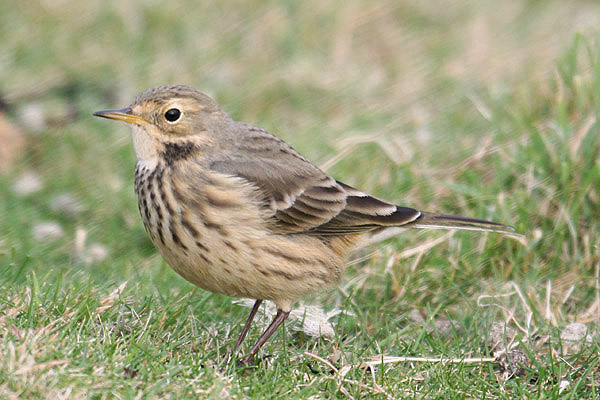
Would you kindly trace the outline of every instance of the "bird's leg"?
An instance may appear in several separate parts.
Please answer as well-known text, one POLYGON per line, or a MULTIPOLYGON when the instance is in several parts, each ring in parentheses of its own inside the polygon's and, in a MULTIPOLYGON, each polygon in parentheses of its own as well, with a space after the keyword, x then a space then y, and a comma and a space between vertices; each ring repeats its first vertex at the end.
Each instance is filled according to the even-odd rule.
POLYGON ((259 307, 263 300, 261 299, 257 299, 254 304, 250 313, 247 319, 239 337, 238 338, 232 351, 232 355, 234 355, 241 344, 245 338, 249 330, 249 328, 259 308, 259 307))
POLYGON ((289 315, 289 311, 285 312, 278 308, 276 315, 273 320, 269 326, 254 345, 251 349, 249 354, 243 358, 239 360, 239 364, 244 365, 248 365, 258 351, 264 344, 272 335, 282 323, 289 315))

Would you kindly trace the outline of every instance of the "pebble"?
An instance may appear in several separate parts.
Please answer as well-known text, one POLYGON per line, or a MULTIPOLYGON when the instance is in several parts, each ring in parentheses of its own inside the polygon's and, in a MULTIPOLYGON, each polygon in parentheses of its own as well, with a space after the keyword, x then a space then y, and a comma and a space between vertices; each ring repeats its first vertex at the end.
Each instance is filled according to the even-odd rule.
POLYGON ((96 242, 86 245, 86 241, 88 233, 83 227, 76 228, 74 244, 74 253, 73 255, 75 259, 86 264, 92 264, 103 261, 107 257, 109 252, 107 247, 100 243, 96 242))
POLYGON ((440 335, 446 335, 461 329, 461 326, 459 322, 443 318, 436 318, 433 322, 433 324, 429 323, 424 315, 420 311, 416 309, 412 309, 408 314, 408 318, 413 324, 418 325, 426 325, 426 330, 429 334, 434 332, 440 335))
POLYGON ((59 239, 64 235, 64 231, 62 227, 56 222, 52 221, 45 222, 39 223, 33 226, 33 236, 35 240, 42 241, 53 241, 59 239))
POLYGON ((108 248, 104 245, 100 243, 92 243, 86 250, 83 257, 83 261, 88 264, 97 263, 102 261, 106 259, 108 255, 108 248))
POLYGON ((587 326, 582 323, 574 322, 568 324, 563 330, 560 335, 562 344, 562 350, 564 354, 573 354, 578 353, 581 348, 582 344, 587 340, 591 341, 591 335, 586 337, 587 331, 587 326))
POLYGON ((488 347, 491 352, 502 351, 508 350, 508 347, 514 339, 516 337, 517 333, 515 329, 508 326, 503 322, 494 322, 488 333, 488 347))
POLYGON ((45 114, 42 105, 38 103, 29 103, 22 106, 18 111, 18 117, 24 127, 28 130, 34 133, 40 133, 47 127, 47 123, 45 114))
POLYGON ((26 171, 18 177, 15 180, 12 186, 12 189, 15 194, 21 197, 29 195, 39 191, 43 189, 43 184, 41 179, 39 175, 32 171, 26 171))
POLYGON ((524 351, 519 349, 514 349, 502 354, 497 361, 500 369, 505 380, 514 377, 518 377, 523 376, 527 373, 526 368, 529 363, 528 357, 524 351))
POLYGON ((64 193, 55 196, 51 199, 49 205, 51 210, 63 216, 73 219, 79 215, 84 209, 84 207, 82 203, 70 193, 64 193))

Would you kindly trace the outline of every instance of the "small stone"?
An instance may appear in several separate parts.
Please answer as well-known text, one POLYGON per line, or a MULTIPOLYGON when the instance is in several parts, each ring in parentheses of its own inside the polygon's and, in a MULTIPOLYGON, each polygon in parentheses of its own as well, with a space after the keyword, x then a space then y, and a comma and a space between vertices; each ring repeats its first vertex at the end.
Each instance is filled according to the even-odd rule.
POLYGON ((526 368, 528 364, 528 358, 525 352, 519 349, 514 349, 504 353, 497 359, 498 364, 505 380, 514 377, 518 377, 526 375, 526 368))
POLYGON ((418 310, 416 309, 412 309, 408 314, 408 318, 413 324, 417 325, 421 325, 425 323, 426 322, 425 318, 422 313, 418 310))
POLYGON ((586 339, 587 330, 587 326, 582 323, 574 322, 567 325, 562 331, 560 336, 562 344, 562 348, 563 354, 574 354, 579 352, 583 343, 586 339))
POLYGON ((437 319, 434 321, 435 331, 440 335, 446 335, 451 333, 456 330, 458 330, 460 326, 458 322, 446 319, 439 318, 441 319, 437 319))
POLYGON ((108 255, 108 248, 100 243, 92 243, 87 249, 84 259, 85 263, 95 263, 100 262, 106 259, 108 255))
POLYGON ((316 338, 323 337, 328 338, 332 338, 335 334, 332 324, 328 320, 336 313, 325 313, 321 307, 308 305, 304 305, 290 312, 290 320, 294 326, 292 329, 302 332, 307 335, 316 338))
POLYGON ((446 335, 459 328, 459 322, 443 318, 436 318, 432 324, 428 321, 423 313, 416 309, 412 309, 408 314, 408 318, 413 324, 418 325, 426 325, 426 330, 429 334, 434 332, 440 335, 446 335))
POLYGON ((32 171, 27 171, 17 177, 12 186, 12 189, 15 194, 19 196, 26 196, 34 193, 39 191, 43 188, 43 184, 41 179, 39 175, 32 171))
POLYGON ((20 108, 18 111, 18 117, 22 124, 28 130, 34 133, 40 133, 46 128, 47 124, 46 117, 42 105, 38 103, 28 103, 20 108))
POLYGON ((75 236, 73 254, 74 259, 85 264, 91 264, 103 261, 108 255, 108 249, 105 245, 95 242, 87 246, 86 245, 86 241, 88 232, 83 228, 80 227, 76 229, 75 236))
POLYGON ((47 222, 44 222, 37 224, 33 227, 33 236, 35 240, 42 241, 51 241, 59 239, 64 235, 64 231, 58 223, 51 221, 47 222))
POLYGON ((53 197, 50 201, 50 209, 55 212, 64 216, 72 219, 78 216, 84 209, 83 204, 70 193, 64 193, 53 197))
POLYGON ((502 322, 494 322, 488 333, 488 342, 487 344, 490 352, 503 351, 507 351, 509 346, 516 336, 517 334, 516 330, 508 326, 502 322))
MULTIPOLYGON (((352 313, 344 310, 336 309, 326 312, 321 307, 309 305, 300 305, 290 312, 286 325, 286 329, 295 332, 299 332, 315 338, 323 337, 324 338, 332 338, 335 334, 333 324, 328 320, 339 314, 352 315, 352 313)), ((276 312, 276 308, 272 302, 265 302, 256 315, 256 321, 258 325, 266 328, 271 322, 276 312)), ((241 299, 236 302, 250 308, 254 304, 254 300, 248 299, 241 299)))

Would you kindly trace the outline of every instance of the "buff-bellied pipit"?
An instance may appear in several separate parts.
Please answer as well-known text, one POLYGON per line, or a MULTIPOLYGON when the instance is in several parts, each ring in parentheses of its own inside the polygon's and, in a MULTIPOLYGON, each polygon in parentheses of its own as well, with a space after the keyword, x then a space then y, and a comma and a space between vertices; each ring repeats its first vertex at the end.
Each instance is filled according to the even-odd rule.
POLYGON ((257 299, 232 352, 235 352, 245 337, 261 302, 266 299, 275 302, 278 311, 272 323, 240 362, 247 364, 288 315, 295 301, 318 290, 336 285, 344 269, 344 260, 349 253, 361 246, 395 234, 407 228, 436 228, 463 229, 512 233, 512 227, 483 220, 424 212, 390 203, 353 188, 327 175, 281 139, 260 128, 231 119, 211 97, 190 87, 176 85, 151 88, 138 95, 128 108, 97 112, 93 115, 131 123, 137 163, 135 173, 135 189, 144 225, 153 243, 170 266, 191 283, 215 293, 257 299))

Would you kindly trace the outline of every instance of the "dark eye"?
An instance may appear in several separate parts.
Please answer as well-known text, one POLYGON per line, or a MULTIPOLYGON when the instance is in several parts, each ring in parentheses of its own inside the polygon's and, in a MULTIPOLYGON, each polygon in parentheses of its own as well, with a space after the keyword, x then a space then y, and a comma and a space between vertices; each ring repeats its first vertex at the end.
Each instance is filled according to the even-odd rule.
POLYGON ((178 120, 181 114, 180 110, 176 109, 177 108, 173 108, 166 111, 165 115, 165 119, 170 122, 174 122, 178 120))

